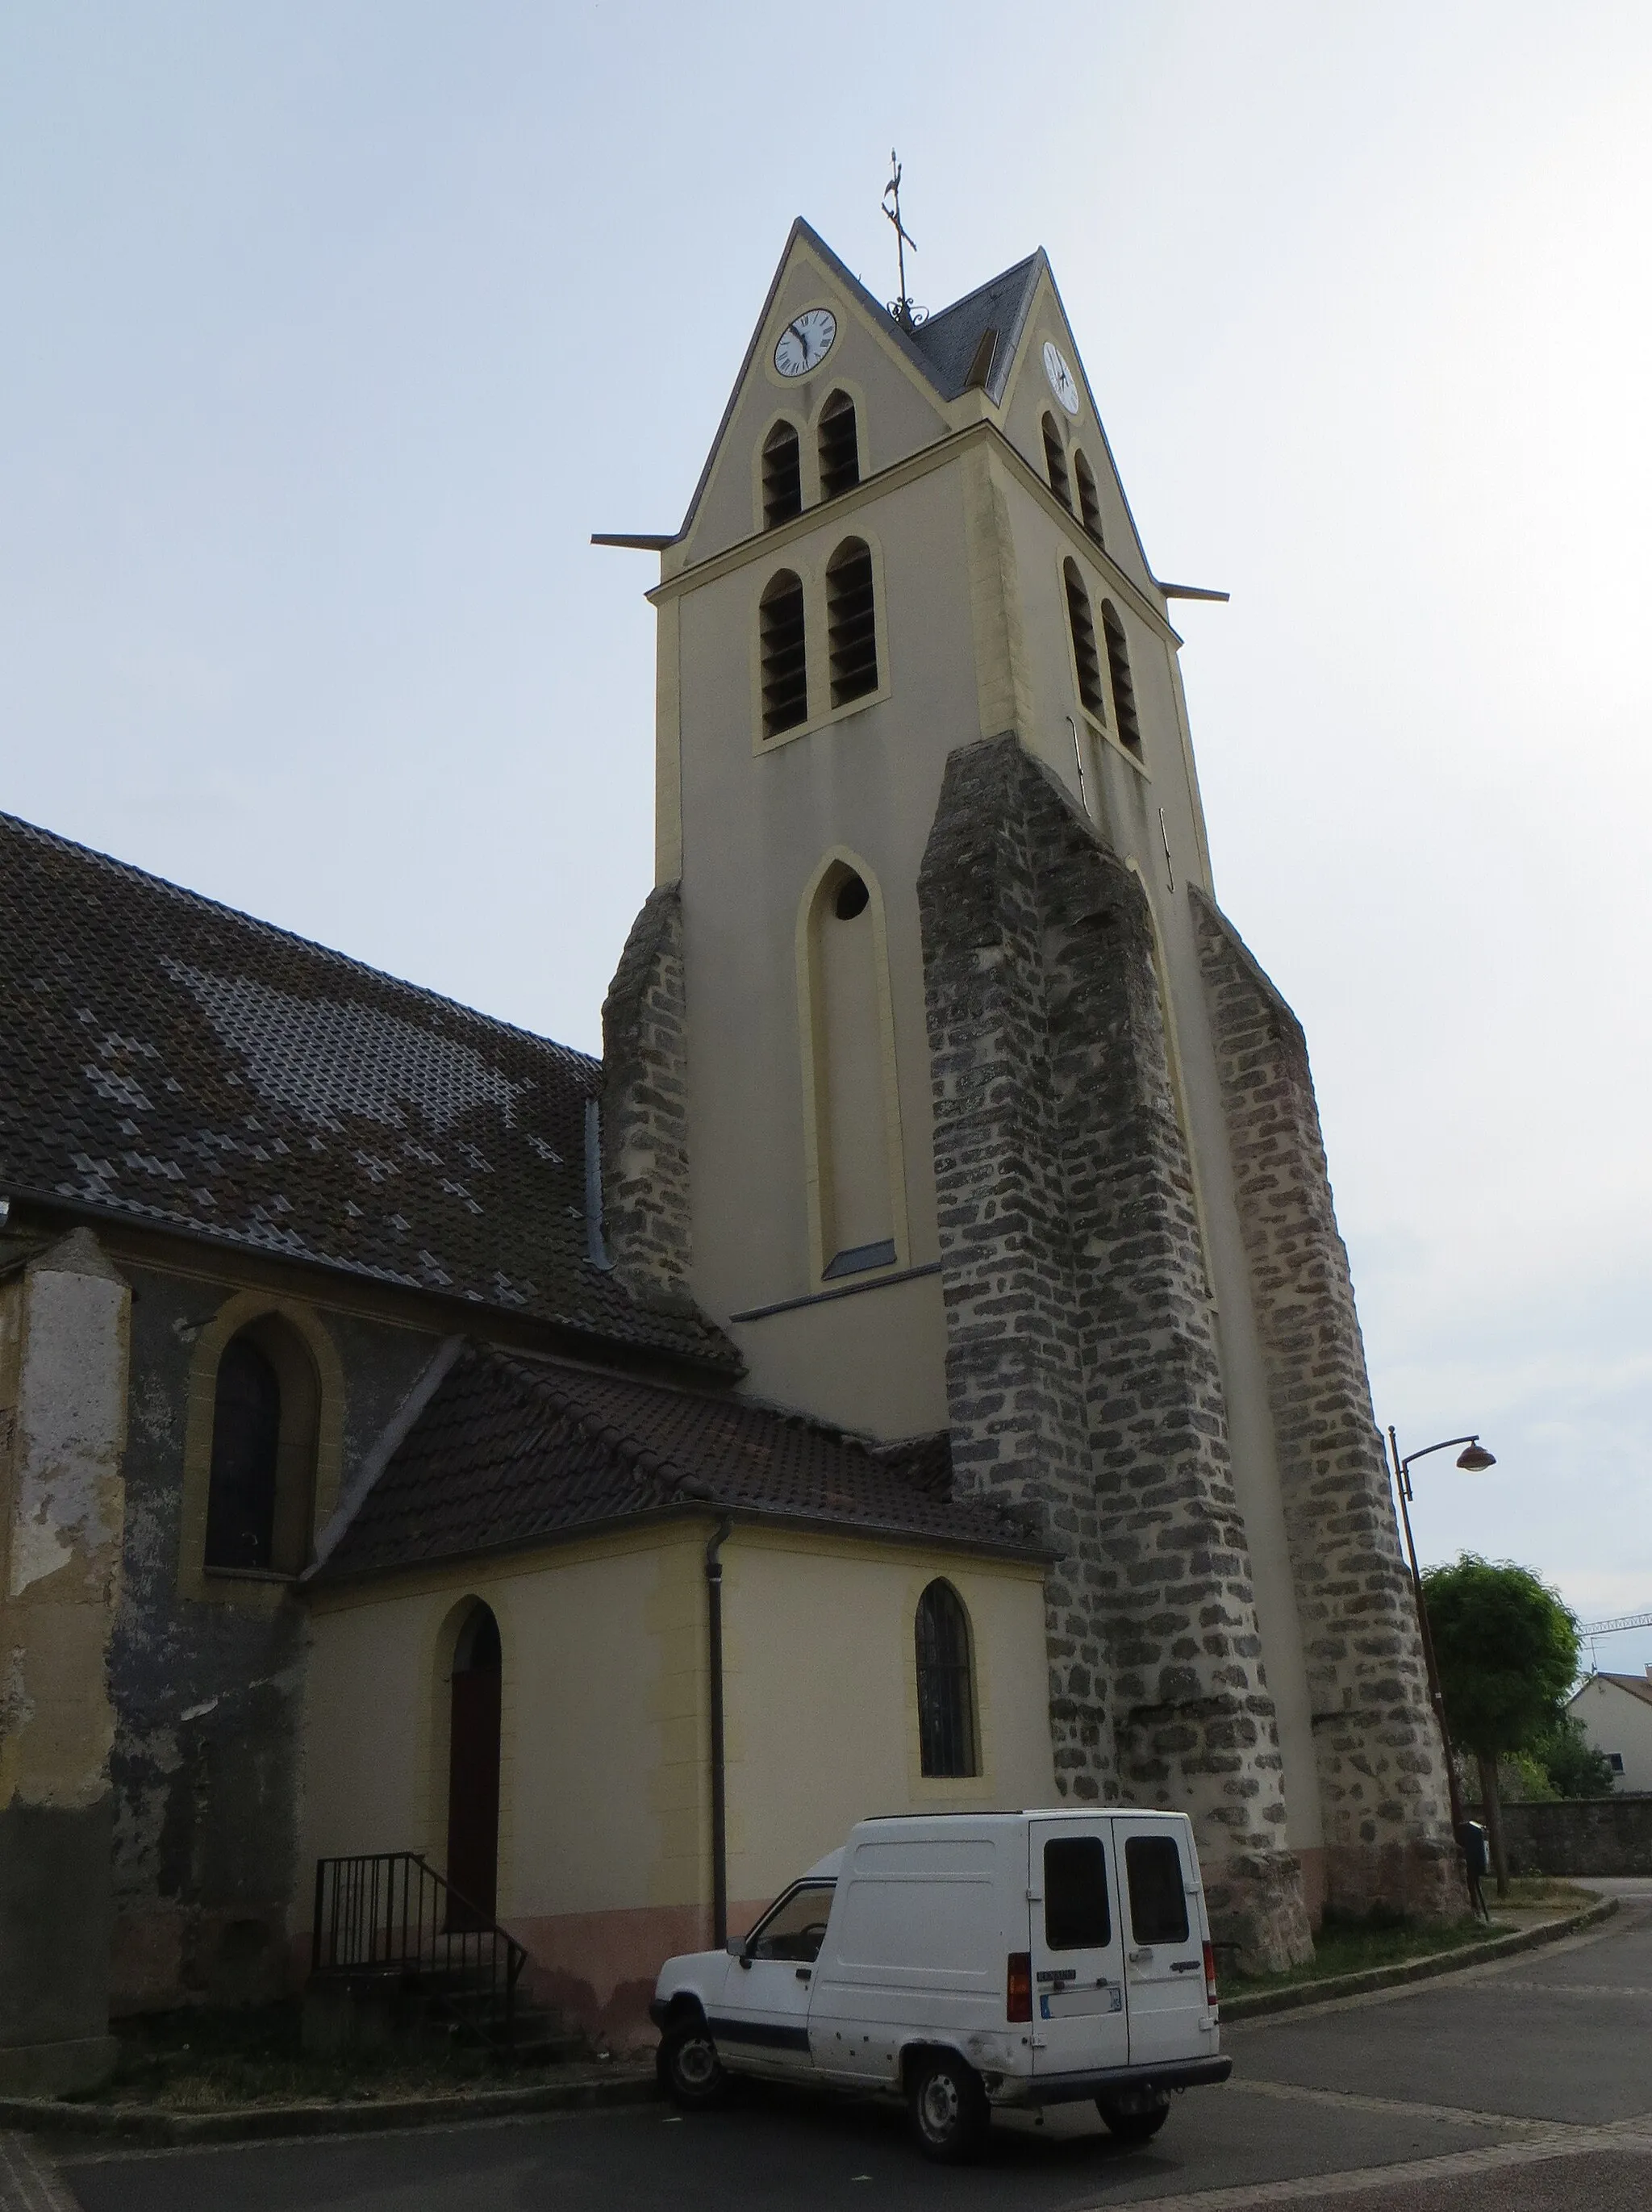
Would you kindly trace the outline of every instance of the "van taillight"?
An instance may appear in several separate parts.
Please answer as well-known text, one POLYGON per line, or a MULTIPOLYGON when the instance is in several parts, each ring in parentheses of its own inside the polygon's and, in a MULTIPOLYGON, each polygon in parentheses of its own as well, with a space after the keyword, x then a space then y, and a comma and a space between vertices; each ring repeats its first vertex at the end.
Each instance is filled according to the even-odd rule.
POLYGON ((1218 1990, 1213 1945, 1206 1941, 1203 1946, 1203 1954, 1206 2002, 1212 2009, 1218 2005, 1218 1990))
POLYGON ((1007 1996, 1006 2017, 1010 2023, 1029 2023, 1032 2017, 1032 1992, 1030 1956, 1028 1953, 1009 1954, 1007 1964, 1007 1996))

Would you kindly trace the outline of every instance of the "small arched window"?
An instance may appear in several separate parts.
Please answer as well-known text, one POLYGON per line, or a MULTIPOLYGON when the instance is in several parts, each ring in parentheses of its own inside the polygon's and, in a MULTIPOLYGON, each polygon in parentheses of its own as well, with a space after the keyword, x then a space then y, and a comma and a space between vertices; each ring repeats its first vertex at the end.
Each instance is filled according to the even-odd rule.
POLYGON ((821 411, 819 424, 819 453, 822 498, 829 500, 856 486, 860 480, 856 412, 853 403, 847 394, 839 389, 829 395, 821 411))
POLYGON ((769 581, 760 601, 759 616, 763 735, 768 739, 806 721, 808 708, 804 593, 800 578, 792 570, 780 570, 769 581))
POLYGON ((762 448, 762 472, 764 528, 773 528, 801 513, 803 506, 799 441, 796 428, 784 420, 777 422, 768 432, 762 448))
POLYGON ((1076 678, 1080 702, 1086 713, 1105 726, 1105 720, 1100 660, 1089 595, 1076 563, 1071 558, 1065 562, 1063 571, 1076 678))
POLYGON ((1096 482, 1087 458, 1082 449, 1075 448, 1073 457, 1074 472, 1078 495, 1080 520, 1085 531, 1098 545, 1103 543, 1101 515, 1096 482))
POLYGON ((835 708, 877 690, 879 683, 872 562, 870 549, 862 539, 849 538, 838 547, 827 568, 828 638, 831 704, 835 708))
POLYGON ((1060 434, 1053 416, 1047 411, 1041 420, 1048 477, 1050 487, 1056 497, 1071 510, 1072 499, 1065 449, 1060 434))
POLYGON ((948 1582, 938 1578, 928 1585, 920 1599, 916 1618, 916 1668, 921 1771, 926 1778, 970 1778, 980 1773, 969 1628, 963 1602, 948 1582))
POLYGON ((203 1559, 206 1568, 221 1571, 295 1575, 307 1565, 311 1546, 318 1393, 309 1355, 290 1328, 275 1316, 265 1316, 233 1337, 220 1356, 216 1378, 203 1559))
POLYGON ((1141 737, 1125 634, 1121 621, 1111 602, 1102 601, 1102 613, 1119 740, 1139 754, 1141 750, 1141 737))

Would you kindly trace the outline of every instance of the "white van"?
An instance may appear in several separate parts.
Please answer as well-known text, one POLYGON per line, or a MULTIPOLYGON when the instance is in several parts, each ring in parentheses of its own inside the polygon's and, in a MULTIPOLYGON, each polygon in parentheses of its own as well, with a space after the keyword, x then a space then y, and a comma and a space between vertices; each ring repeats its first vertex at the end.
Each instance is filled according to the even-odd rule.
POLYGON ((714 2102, 732 2074, 905 2094, 916 2140, 932 2157, 966 2157, 983 2136, 992 2108, 1091 2100, 1114 2135, 1145 2142, 1164 2123, 1172 2090, 1226 2080, 1232 2061, 1220 2055, 1213 1954, 1190 1820, 1175 1813, 1096 1808, 871 1819, 781 1895, 744 1940, 665 1963, 650 2012, 662 2035, 658 2061, 663 2087, 685 2106, 714 2102))

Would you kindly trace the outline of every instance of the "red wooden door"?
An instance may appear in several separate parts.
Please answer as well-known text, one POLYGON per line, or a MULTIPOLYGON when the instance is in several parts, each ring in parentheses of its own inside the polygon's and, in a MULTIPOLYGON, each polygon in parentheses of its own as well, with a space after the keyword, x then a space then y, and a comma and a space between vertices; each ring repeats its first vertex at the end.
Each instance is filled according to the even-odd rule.
POLYGON ((454 1672, 452 1680, 447 1879, 458 1896, 450 1905, 449 1925, 457 1928, 491 1923, 496 1911, 500 1761, 501 1670, 496 1662, 454 1672))

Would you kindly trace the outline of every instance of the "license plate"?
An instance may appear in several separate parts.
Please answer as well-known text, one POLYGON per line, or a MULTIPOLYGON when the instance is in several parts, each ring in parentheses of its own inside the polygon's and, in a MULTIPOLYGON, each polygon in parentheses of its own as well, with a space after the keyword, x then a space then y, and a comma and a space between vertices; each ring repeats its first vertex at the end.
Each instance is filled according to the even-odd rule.
POLYGON ((1117 2014, 1123 2009, 1122 1989, 1117 1985, 1087 1989, 1071 1988, 1054 1992, 1040 1994, 1041 2017, 1045 2021, 1117 2014))

